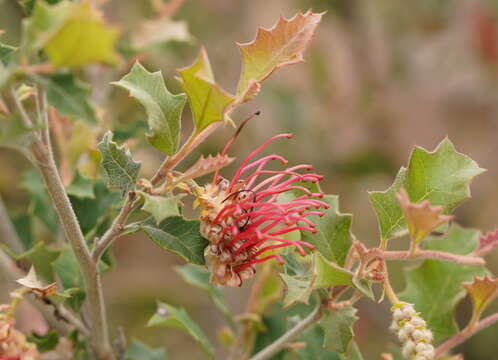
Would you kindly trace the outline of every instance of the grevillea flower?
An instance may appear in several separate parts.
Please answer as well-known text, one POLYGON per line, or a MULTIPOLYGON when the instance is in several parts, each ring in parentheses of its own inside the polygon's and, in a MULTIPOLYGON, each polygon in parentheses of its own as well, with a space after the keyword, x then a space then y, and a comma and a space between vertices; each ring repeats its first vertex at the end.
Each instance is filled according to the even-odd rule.
MULTIPOLYGON (((292 138, 291 134, 280 134, 270 138, 258 147, 244 159, 230 181, 215 174, 213 182, 205 186, 198 196, 198 202, 201 208, 201 232, 210 242, 206 249, 205 254, 212 267, 212 283, 230 286, 241 286, 243 281, 252 277, 256 272, 255 264, 273 259, 283 264, 283 259, 274 250, 289 246, 295 247, 301 255, 305 255, 305 248, 313 249, 312 244, 299 240, 290 240, 283 235, 298 230, 303 231, 316 232, 315 225, 308 217, 312 215, 324 215, 319 209, 329 206, 319 199, 324 194, 311 192, 303 183, 310 182, 315 183, 321 180, 321 176, 310 172, 313 166, 308 165, 299 165, 276 171, 266 169, 266 165, 275 159, 285 165, 288 161, 279 155, 273 154, 255 159, 259 153, 275 140, 283 138, 292 138), (279 195, 297 191, 303 194, 285 202, 279 201, 279 195)), ((225 154, 235 137, 224 147, 225 154)))
POLYGON ((28 342, 25 335, 13 327, 15 321, 6 313, 9 309, 9 305, 0 305, 0 360, 32 360, 39 359, 39 354, 36 348, 36 345, 28 342))

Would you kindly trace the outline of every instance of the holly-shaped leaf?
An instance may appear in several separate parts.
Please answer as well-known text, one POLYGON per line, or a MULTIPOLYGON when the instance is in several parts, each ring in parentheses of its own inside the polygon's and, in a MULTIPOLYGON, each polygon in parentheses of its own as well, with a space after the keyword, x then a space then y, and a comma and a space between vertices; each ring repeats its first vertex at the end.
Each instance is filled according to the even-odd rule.
POLYGON ((342 268, 333 262, 331 262, 326 259, 319 253, 315 253, 314 270, 316 274, 316 279, 314 284, 314 288, 319 288, 344 285, 347 286, 353 285, 353 274, 348 270, 342 268))
POLYGON ((343 214, 339 212, 338 196, 326 195, 322 200, 330 206, 325 212, 324 216, 320 217, 315 215, 310 217, 310 220, 314 222, 318 233, 314 234, 306 232, 302 232, 302 239, 307 242, 315 246, 322 256, 329 261, 334 262, 340 266, 343 266, 350 247, 353 240, 353 236, 350 231, 352 216, 348 214, 343 214))
POLYGON ((358 318, 356 315, 357 310, 352 307, 346 307, 344 308, 331 311, 320 321, 320 325, 325 329, 324 347, 338 352, 342 354, 348 353, 351 347, 352 341, 354 334, 352 327, 358 318))
POLYGON ((116 28, 105 23, 100 13, 91 7, 89 2, 84 1, 79 4, 73 4, 68 15, 64 18, 63 23, 44 45, 44 48, 51 62, 58 67, 77 67, 95 63, 101 63, 112 64, 116 63, 118 58, 114 49, 114 45, 118 36, 118 32, 116 28))
POLYGON ((479 241, 479 246, 477 250, 476 251, 476 255, 482 256, 486 255, 492 251, 497 247, 498 247, 498 229, 494 230, 496 231, 489 232, 480 236, 479 241))
POLYGON ((404 215, 412 241, 417 245, 434 229, 440 225, 452 219, 452 216, 448 215, 442 215, 443 207, 441 206, 431 206, 429 200, 424 200, 421 202, 416 204, 411 202, 405 189, 403 187, 396 195, 404 215))
POLYGON ((238 44, 241 52, 243 64, 237 91, 237 96, 241 102, 249 100, 258 92, 260 87, 259 83, 265 79, 275 70, 280 67, 297 63, 302 62, 303 58, 302 54, 307 47, 317 27, 321 20, 322 14, 313 13, 309 10, 304 13, 300 12, 290 19, 280 17, 279 21, 270 29, 259 28, 255 39, 251 42, 238 44))
POLYGON ((52 268, 52 264, 59 256, 61 252, 59 249, 52 248, 47 246, 43 241, 39 241, 35 246, 23 253, 18 255, 12 254, 14 259, 17 261, 28 261, 33 267, 39 277, 43 280, 49 282, 53 282, 54 278, 52 268))
POLYGON ((469 184, 472 179, 484 171, 471 159, 467 156, 457 152, 450 140, 445 138, 432 153, 416 146, 411 154, 409 164, 406 169, 402 168, 398 174, 394 183, 387 191, 381 192, 375 191, 370 193, 370 199, 377 216, 381 234, 383 241, 406 234, 407 226, 403 212, 395 196, 401 188, 405 188, 412 203, 417 203, 427 200, 434 206, 441 205, 444 209, 444 213, 448 214, 470 196, 469 184))
POLYGON ((202 347, 202 348, 209 358, 214 358, 214 350, 207 337, 200 327, 194 322, 183 308, 176 308, 171 305, 164 303, 159 303, 157 311, 148 322, 147 326, 163 326, 176 328, 185 332, 197 341, 202 347))
POLYGON ((492 278, 485 276, 481 278, 475 277, 472 282, 467 282, 462 284, 472 300, 473 306, 473 313, 471 318, 470 323, 474 323, 478 321, 486 307, 498 296, 498 278, 492 278))
POLYGON ((133 340, 129 346, 126 353, 126 360, 166 360, 166 352, 163 348, 159 348, 153 349, 141 342, 137 340, 133 340))
POLYGON ((194 120, 195 128, 195 133, 199 133, 213 123, 225 120, 226 108, 234 101, 234 97, 225 91, 216 83, 207 54, 202 47, 199 54, 193 65, 178 70, 181 78, 181 84, 188 97, 194 120))
POLYGON ((124 194, 133 189, 137 179, 141 165, 141 163, 133 160, 130 152, 126 145, 119 146, 112 140, 113 136, 112 132, 108 131, 103 137, 98 147, 102 155, 102 165, 107 176, 108 180, 109 186, 121 188, 123 194, 124 194))
POLYGON ((293 276, 283 273, 280 274, 280 276, 285 285, 285 296, 283 302, 283 307, 286 308, 291 306, 297 303, 309 304, 309 299, 313 290, 313 287, 316 276, 312 271, 306 275, 302 276, 293 276))
POLYGON ((210 272, 206 269, 196 265, 191 264, 187 264, 183 266, 178 266, 174 268, 182 277, 185 282, 204 291, 208 294, 215 305, 227 319, 231 325, 234 325, 233 319, 231 313, 224 296, 221 290, 210 282, 210 272))
POLYGON ((179 194, 175 195, 169 194, 163 196, 155 195, 150 195, 144 192, 140 192, 144 200, 144 203, 141 209, 147 212, 153 216, 157 223, 159 223, 163 220, 169 217, 176 216, 180 216, 179 207, 181 203, 181 199, 187 194, 179 194))
POLYGON ((121 87, 129 91, 131 96, 138 100, 145 108, 148 118, 149 131, 146 135, 150 143, 159 150, 169 155, 174 154, 178 148, 181 125, 180 120, 186 100, 186 94, 173 94, 167 89, 161 71, 152 73, 147 71, 138 61, 132 68, 130 72, 121 79, 113 84, 121 87))
MULTIPOLYGON (((415 308, 421 312, 421 316, 427 321, 429 329, 433 331, 436 342, 456 333, 457 329, 453 316, 455 306, 465 295, 465 291, 461 285, 462 282, 471 281, 475 275, 482 275, 486 272, 483 267, 465 265, 444 261, 430 259, 425 261, 417 267, 405 271, 406 287, 403 293, 399 295, 402 300, 414 304, 415 308)), ((425 249, 444 251, 461 255, 471 254, 477 246, 479 234, 477 230, 463 228, 453 223, 445 237, 428 237, 425 241, 425 249)))
POLYGON ((84 83, 75 77, 72 73, 55 73, 50 76, 34 76, 34 79, 43 86, 47 93, 47 97, 49 104, 56 108, 60 113, 69 117, 75 120, 83 120, 89 124, 94 125, 98 123, 95 107, 90 98, 90 90, 88 84, 84 83))
POLYGON ((76 171, 75 175, 70 185, 66 187, 66 191, 68 195, 71 195, 81 199, 87 198, 91 199, 95 199, 94 184, 93 180, 82 175, 81 175, 79 171, 76 171))
POLYGON ((163 249, 173 252, 180 256, 185 260, 191 263, 201 265, 205 265, 204 250, 209 241, 202 237, 199 231, 200 225, 199 221, 190 220, 186 220, 181 217, 169 217, 157 225, 154 219, 150 219, 144 222, 139 228, 145 232, 147 236, 163 249))

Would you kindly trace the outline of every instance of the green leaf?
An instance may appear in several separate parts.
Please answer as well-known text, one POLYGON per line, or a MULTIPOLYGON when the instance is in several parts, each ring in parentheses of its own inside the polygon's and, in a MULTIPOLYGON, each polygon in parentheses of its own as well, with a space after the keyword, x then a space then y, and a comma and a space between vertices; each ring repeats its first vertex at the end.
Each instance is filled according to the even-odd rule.
POLYGON ((82 305, 86 296, 84 289, 84 282, 80 270, 79 265, 72 250, 68 247, 66 247, 59 256, 51 265, 61 281, 62 287, 65 290, 74 289, 70 299, 67 300, 72 309, 78 312, 82 305))
POLYGON ((90 99, 90 89, 88 84, 82 82, 71 73, 58 73, 50 76, 34 76, 34 80, 41 84, 47 92, 47 99, 50 104, 63 114, 75 120, 82 120, 94 126, 98 122, 94 105, 90 99))
POLYGON ((286 290, 285 295, 283 302, 283 307, 286 308, 291 306, 297 303, 309 304, 309 298, 312 292, 316 276, 314 273, 309 273, 304 276, 292 276, 281 272, 280 276, 285 285, 286 290))
MULTIPOLYGON (((430 259, 423 262, 420 266, 405 271, 406 279, 406 288, 400 296, 402 300, 414 304, 415 308, 427 322, 429 328, 433 331, 436 342, 457 333, 457 327, 453 317, 455 306, 465 297, 465 290, 460 283, 472 280, 474 275, 481 275, 485 273, 484 268, 479 266, 471 266, 430 259)), ((466 255, 475 250, 478 244, 479 231, 471 229, 465 229, 455 224, 450 229, 447 235, 443 237, 429 237, 424 244, 426 249, 443 251, 461 255, 466 255)))
POLYGON ((401 169, 393 185, 386 192, 370 192, 370 198, 379 221, 382 239, 386 240, 405 234, 408 228, 401 209, 395 195, 401 187, 405 188, 412 203, 417 203, 428 199, 433 206, 440 205, 444 207, 444 212, 449 213, 470 196, 469 184, 472 179, 484 171, 471 159, 467 156, 457 152, 450 140, 445 138, 432 153, 416 146, 411 154, 409 164, 406 170, 401 169))
POLYGON ((195 62, 188 67, 178 70, 181 77, 181 83, 183 88, 187 94, 194 118, 195 132, 199 133, 211 124, 217 122, 224 120, 227 107, 234 101, 234 97, 225 91, 215 82, 207 54, 202 47, 199 55, 195 62))
POLYGON ((162 348, 153 349, 149 347, 145 344, 137 340, 133 340, 129 346, 126 353, 126 360, 166 360, 166 351, 162 348))
POLYGON ((350 231, 352 216, 348 214, 340 214, 339 209, 338 196, 326 195, 322 200, 328 204, 330 208, 326 210, 323 217, 316 216, 311 216, 310 220, 316 224, 317 233, 313 234, 306 232, 302 232, 303 240, 315 246, 322 256, 328 260, 334 262, 340 266, 344 265, 345 260, 352 243, 353 237, 350 231))
POLYGON ((214 350, 205 334, 202 330, 190 317, 186 311, 182 308, 179 309, 165 303, 159 303, 157 312, 148 322, 147 326, 165 326, 179 329, 187 333, 199 343, 208 357, 214 359, 214 350))
POLYGON ((350 352, 346 355, 341 356, 341 360, 362 360, 364 359, 359 349, 358 345, 354 342, 353 341, 350 352))
MULTIPOLYGON (((271 314, 267 315, 263 315, 262 320, 263 325, 262 330, 258 332, 254 344, 252 356, 257 353, 267 346, 271 344, 280 337, 287 331, 287 315, 283 310, 276 308, 271 314)), ((270 359, 274 360, 283 360, 286 351, 286 348, 275 355, 270 359)))
POLYGON ((350 348, 354 334, 352 327, 358 318, 356 315, 357 310, 351 306, 344 308, 332 311, 324 318, 320 321, 320 325, 324 328, 325 332, 324 345, 327 348, 338 352, 344 354, 348 352, 350 348))
POLYGON ((340 286, 342 285, 349 286, 353 284, 353 274, 349 271, 340 267, 334 263, 329 261, 323 257, 320 253, 316 253, 315 256, 314 270, 316 274, 316 279, 314 284, 314 288, 320 288, 334 286, 340 286))
POLYGON ((303 342, 305 346, 297 350, 300 360, 342 360, 340 356, 337 352, 326 349, 323 348, 325 333, 323 327, 319 325, 315 325, 310 329, 303 333, 300 337, 295 340, 298 342, 303 342))
POLYGON ((32 220, 30 216, 25 214, 21 214, 12 218, 12 221, 15 229, 21 240, 24 249, 31 249, 37 243, 33 235, 32 220))
POLYGON ((9 63, 10 58, 12 54, 12 53, 18 50, 18 48, 0 42, 0 62, 4 64, 6 67, 9 63))
POLYGON ((107 176, 110 187, 117 187, 121 189, 123 194, 125 194, 134 188, 135 186, 141 165, 141 163, 133 160, 130 152, 126 145, 119 146, 112 140, 113 136, 112 132, 108 131, 103 137, 98 147, 102 155, 102 165, 107 176))
POLYGON ((66 187, 66 191, 68 195, 71 195, 81 199, 87 198, 94 199, 95 197, 93 186, 93 180, 82 175, 81 175, 79 171, 76 171, 75 175, 70 185, 66 187))
POLYGON ((138 100, 145 108, 148 118, 149 131, 146 135, 150 143, 159 150, 169 155, 174 154, 178 148, 181 125, 181 117, 186 100, 186 94, 172 94, 167 89, 161 72, 149 73, 138 61, 132 68, 130 72, 119 81, 112 83, 129 91, 131 96, 138 100))
POLYGON ((154 220, 150 219, 143 223, 139 228, 146 233, 149 238, 162 248, 175 253, 188 262, 200 265, 205 265, 204 250, 209 241, 202 237, 199 231, 200 224, 199 221, 190 220, 186 220, 181 217, 171 217, 164 220, 160 223, 156 225, 154 220))
POLYGON ((184 281, 191 285, 204 291, 207 293, 215 305, 233 326, 234 325, 232 315, 221 290, 213 285, 210 281, 210 273, 207 269, 191 264, 185 264, 187 265, 175 267, 175 270, 180 274, 184 281))
MULTIPOLYGON (((58 27, 56 32, 44 43, 44 48, 51 62, 58 67, 77 67, 95 63, 115 64, 119 58, 114 50, 114 44, 118 36, 118 32, 116 28, 104 23, 101 14, 92 8, 88 2, 84 1, 79 4, 72 4, 69 13, 64 18, 62 24, 58 27)), ((65 4, 61 2, 58 6, 65 4)))
POLYGON ((27 337, 27 340, 32 343, 36 344, 38 351, 42 352, 46 352, 54 349, 58 343, 59 339, 58 335, 56 331, 52 329, 48 333, 44 335, 40 335, 36 333, 34 333, 27 337))
POLYGON ((47 282, 53 282, 54 280, 53 272, 52 267, 52 263, 60 256, 61 250, 48 247, 43 241, 39 241, 35 246, 22 254, 15 256, 16 260, 26 260, 33 265, 37 273, 41 278, 47 282))
POLYGON ((155 195, 150 195, 141 191, 140 193, 144 199, 144 203, 142 207, 143 211, 147 212, 153 216, 157 223, 159 223, 163 220, 169 217, 181 215, 179 209, 181 202, 180 200, 186 195, 184 194, 180 194, 176 195, 168 194, 163 196, 155 195))
MULTIPOLYGON (((12 148, 18 150, 22 150, 26 149, 31 145, 32 139, 31 135, 38 127, 30 127, 26 126, 19 116, 15 114, 5 118, 0 115, 0 146, 12 148)), ((1 63, 0 65, 0 71, 1 69, 1 63)))

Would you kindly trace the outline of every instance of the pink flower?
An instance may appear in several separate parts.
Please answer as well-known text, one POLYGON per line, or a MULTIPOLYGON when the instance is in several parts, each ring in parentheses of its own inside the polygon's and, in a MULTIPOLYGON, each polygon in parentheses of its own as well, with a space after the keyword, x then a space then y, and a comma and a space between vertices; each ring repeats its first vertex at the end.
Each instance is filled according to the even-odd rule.
MULTIPOLYGON (((299 165, 280 170, 267 170, 266 165, 273 160, 277 160, 286 165, 288 161, 279 155, 273 154, 254 160, 254 158, 274 140, 282 138, 291 138, 292 134, 280 134, 270 138, 252 152, 244 159, 231 180, 224 179, 215 175, 213 182, 204 188, 204 192, 198 199, 201 209, 201 232, 210 242, 204 253, 212 266, 212 279, 214 283, 231 286, 241 286, 243 280, 250 278, 256 273, 255 264, 275 258, 280 263, 285 262, 274 250, 293 245, 301 255, 305 255, 305 248, 314 249, 312 245, 304 241, 288 239, 282 236, 297 230, 316 233, 315 225, 308 217, 312 215, 324 215, 319 209, 329 207, 326 203, 318 199, 324 194, 311 192, 303 183, 308 182, 316 183, 321 180, 322 176, 309 172, 313 169, 311 165, 299 165), (279 201, 279 196, 288 192, 303 194, 285 202, 279 201)), ((225 152, 231 142, 225 148, 225 152)))

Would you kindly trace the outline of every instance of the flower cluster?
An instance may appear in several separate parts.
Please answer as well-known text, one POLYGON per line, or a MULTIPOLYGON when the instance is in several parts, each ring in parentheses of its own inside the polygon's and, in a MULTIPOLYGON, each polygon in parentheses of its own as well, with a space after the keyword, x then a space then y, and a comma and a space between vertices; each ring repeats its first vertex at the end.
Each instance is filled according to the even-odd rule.
POLYGON ((252 160, 275 139, 290 138, 291 134, 280 134, 269 139, 253 151, 244 159, 231 180, 224 179, 216 175, 212 183, 206 185, 198 195, 198 202, 201 208, 201 233, 211 242, 204 252, 212 267, 212 283, 230 286, 241 286, 242 282, 255 274, 255 265, 272 258, 283 264, 283 259, 273 251, 288 246, 293 246, 304 256, 306 248, 313 249, 312 245, 304 241, 287 239, 284 235, 297 230, 315 232, 315 225, 308 217, 312 215, 324 215, 319 209, 328 207, 326 203, 318 199, 324 194, 311 191, 303 184, 307 182, 315 183, 321 180, 321 176, 310 172, 313 168, 309 165, 299 165, 278 171, 264 169, 268 163, 275 159, 286 165, 287 160, 280 156, 273 154, 252 160), (288 192, 299 193, 286 203, 278 196, 288 192))
POLYGON ((390 329, 397 334, 399 341, 403 344, 402 353, 405 358, 411 360, 434 360, 435 352, 432 342, 432 332, 426 327, 426 323, 415 310, 412 304, 401 302, 392 307, 393 315, 393 321, 390 329))
POLYGON ((14 322, 9 316, 4 313, 8 311, 10 305, 0 305, 0 359, 17 360, 33 360, 39 358, 39 354, 36 349, 36 345, 28 342, 24 334, 13 328, 14 322))

